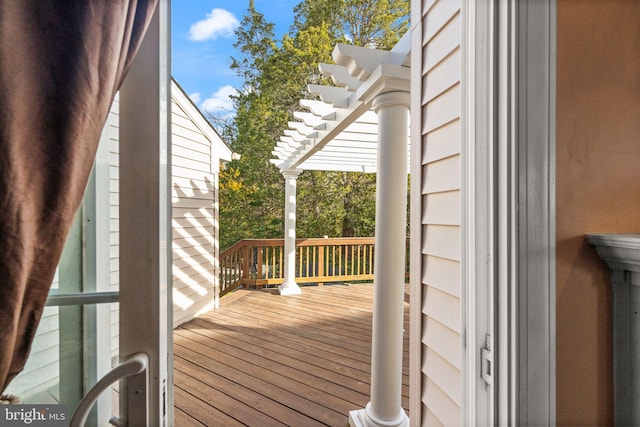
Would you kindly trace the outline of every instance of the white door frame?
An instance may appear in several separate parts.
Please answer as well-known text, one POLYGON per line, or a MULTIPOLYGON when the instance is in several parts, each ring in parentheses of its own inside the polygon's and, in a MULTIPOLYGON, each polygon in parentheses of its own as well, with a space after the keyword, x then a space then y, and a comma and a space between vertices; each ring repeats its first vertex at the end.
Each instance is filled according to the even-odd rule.
POLYGON ((149 357, 148 376, 144 372, 123 380, 120 391, 121 413, 130 426, 164 426, 173 424, 172 373, 171 211, 170 180, 171 174, 170 85, 170 1, 160 0, 145 36, 120 91, 120 310, 120 357, 121 363, 135 353, 144 353, 149 357))
POLYGON ((517 184, 517 238, 516 315, 519 327, 514 333, 518 340, 517 361, 518 382, 515 421, 520 425, 555 425, 556 299, 556 204, 555 200, 556 158, 556 0, 516 1, 514 18, 517 23, 517 33, 513 35, 517 41, 516 71, 517 86, 515 116, 517 131, 514 135, 518 165, 517 184))
POLYGON ((464 170, 463 207, 463 296, 465 335, 464 380, 464 420, 467 425, 555 425, 555 73, 555 41, 556 1, 552 0, 525 1, 497 0, 483 2, 463 1, 463 137, 462 146, 464 170), (481 347, 489 347, 492 354, 491 385, 486 385, 482 377, 481 347))

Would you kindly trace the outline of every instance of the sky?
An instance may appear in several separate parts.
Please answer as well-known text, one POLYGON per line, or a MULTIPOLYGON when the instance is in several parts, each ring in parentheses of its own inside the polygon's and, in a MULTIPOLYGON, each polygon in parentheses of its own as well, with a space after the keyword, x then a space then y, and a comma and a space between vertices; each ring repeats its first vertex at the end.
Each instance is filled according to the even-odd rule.
MULTIPOLYGON (((248 0, 225 1, 221 0, 172 0, 171 8, 172 22, 171 34, 172 42, 172 75, 203 113, 215 113, 221 110, 228 111, 233 107, 229 98, 241 85, 241 81, 229 67, 231 56, 240 56, 233 46, 236 40, 234 32, 248 9, 248 0)), ((302 0, 255 0, 255 9, 264 15, 266 20, 275 24, 276 39, 280 40, 283 34, 287 32, 293 21, 293 8, 302 0)))

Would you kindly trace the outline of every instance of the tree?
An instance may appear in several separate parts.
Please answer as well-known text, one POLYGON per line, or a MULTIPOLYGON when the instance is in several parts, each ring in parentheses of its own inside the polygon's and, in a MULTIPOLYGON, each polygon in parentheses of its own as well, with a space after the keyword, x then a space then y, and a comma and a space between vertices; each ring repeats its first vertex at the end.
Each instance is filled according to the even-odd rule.
POLYGON ((327 25, 330 32, 335 42, 348 43, 356 45, 388 50, 394 46, 402 35, 409 29, 409 0, 307 0, 296 6, 292 32, 304 30, 308 28, 327 25))
POLYGON ((266 21, 263 14, 256 11, 254 1, 250 0, 247 12, 236 32, 237 40, 234 45, 241 55, 237 58, 232 58, 231 68, 243 78, 243 86, 238 95, 233 98, 236 114, 231 123, 226 123, 222 132, 234 150, 241 155, 240 159, 230 162, 220 175, 220 231, 221 247, 227 247, 242 238, 268 238, 283 233, 283 182, 278 170, 269 161, 274 141, 288 119, 288 113, 281 110, 264 86, 264 75, 271 65, 273 57, 278 48, 274 40, 273 24, 266 21))
POLYGON ((256 11, 254 0, 250 0, 247 11, 235 33, 237 40, 233 46, 243 54, 240 58, 236 58, 232 57, 231 69, 236 71, 237 74, 244 79, 244 85, 243 90, 247 92, 252 92, 259 89, 261 77, 267 65, 277 48, 274 38, 274 24, 266 21, 263 14, 256 11))
MULTIPOLYGON (((221 244, 223 249, 243 237, 260 238, 282 237, 283 227, 284 181, 278 170, 269 161, 274 146, 299 106, 299 98, 314 98, 307 90, 307 84, 330 84, 329 80, 318 72, 318 63, 332 62, 331 53, 336 43, 349 43, 383 49, 390 49, 408 28, 409 0, 304 0, 295 9, 294 23, 279 44, 274 41, 273 26, 255 8, 254 0, 250 0, 247 11, 236 33, 238 39, 235 46, 240 55, 232 60, 231 68, 243 78, 243 87, 234 99, 236 115, 232 122, 225 125, 222 133, 242 159, 230 163, 220 176, 221 244)), ((360 173, 304 171, 298 179, 298 214, 297 233, 300 237, 373 235, 375 214, 375 176, 360 173)))

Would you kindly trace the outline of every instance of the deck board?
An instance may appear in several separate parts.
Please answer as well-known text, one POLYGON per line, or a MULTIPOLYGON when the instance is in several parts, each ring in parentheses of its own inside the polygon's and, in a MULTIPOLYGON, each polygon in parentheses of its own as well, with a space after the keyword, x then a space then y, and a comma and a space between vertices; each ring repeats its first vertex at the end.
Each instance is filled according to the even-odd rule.
MULTIPOLYGON (((220 307, 178 327, 174 332, 174 370, 176 425, 192 426, 329 426, 344 427, 348 425, 348 411, 363 408, 369 400, 370 383, 371 326, 373 293, 371 284, 304 286, 302 295, 282 297, 274 290, 239 290, 222 298, 220 307)), ((408 298, 405 298, 405 326, 402 406, 408 409, 408 298)))

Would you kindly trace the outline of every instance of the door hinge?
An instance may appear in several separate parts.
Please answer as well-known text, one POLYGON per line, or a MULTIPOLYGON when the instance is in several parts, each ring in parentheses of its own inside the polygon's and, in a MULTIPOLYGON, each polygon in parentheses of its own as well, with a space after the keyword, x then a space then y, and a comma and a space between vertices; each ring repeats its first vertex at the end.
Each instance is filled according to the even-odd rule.
POLYGON ((481 377, 485 384, 485 389, 493 385, 493 375, 494 369, 493 358, 493 354, 491 346, 491 339, 490 335, 486 335, 484 345, 481 349, 481 377))

